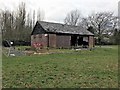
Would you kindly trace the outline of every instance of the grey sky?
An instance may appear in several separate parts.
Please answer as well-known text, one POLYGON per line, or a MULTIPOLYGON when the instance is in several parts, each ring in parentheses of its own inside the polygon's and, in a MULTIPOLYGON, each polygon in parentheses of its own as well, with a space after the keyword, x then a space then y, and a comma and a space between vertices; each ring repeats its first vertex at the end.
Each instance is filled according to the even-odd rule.
POLYGON ((118 1, 120 0, 0 0, 0 9, 5 10, 3 9, 8 9, 12 10, 16 9, 19 3, 23 1, 26 3, 27 11, 29 12, 33 10, 35 10, 37 11, 38 7, 39 8, 45 12, 45 19, 46 21, 63 22, 63 20, 68 12, 72 10, 77 9, 81 12, 82 16, 86 16, 94 12, 107 11, 111 11, 115 13, 116 16, 118 12, 118 1))

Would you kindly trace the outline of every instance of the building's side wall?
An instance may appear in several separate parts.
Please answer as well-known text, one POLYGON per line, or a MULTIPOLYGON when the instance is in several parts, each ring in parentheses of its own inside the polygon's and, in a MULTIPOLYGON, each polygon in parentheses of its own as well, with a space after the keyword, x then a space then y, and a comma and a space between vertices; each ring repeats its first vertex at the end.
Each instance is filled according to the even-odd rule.
MULTIPOLYGON (((47 46, 54 48, 70 48, 71 46, 71 36, 67 35, 63 35, 49 34, 39 34, 35 35, 31 35, 31 47, 33 43, 38 43, 42 44, 43 47, 49 47, 47 46)), ((88 36, 89 38, 88 37, 88 42, 89 48, 93 48, 94 46, 94 37, 92 36, 88 36)))
POLYGON ((56 48, 56 34, 49 34, 48 39, 49 39, 48 43, 49 41, 49 47, 56 48))
POLYGON ((46 38, 45 34, 39 34, 35 35, 31 35, 31 47, 33 43, 39 43, 43 45, 45 47, 47 47, 47 42, 48 44, 47 40, 47 36, 46 38))
POLYGON ((70 48, 71 44, 70 39, 71 41, 71 36, 61 35, 57 35, 56 38, 56 47, 59 48, 70 48))
POLYGON ((94 37, 93 36, 89 36, 89 43, 88 41, 89 45, 89 48, 93 48, 94 44, 94 37))
POLYGON ((30 34, 32 35, 43 34, 47 33, 46 32, 41 25, 37 22, 34 28, 33 29, 32 33, 30 34))
POLYGON ((47 47, 48 45, 48 37, 44 34, 42 34, 42 42, 44 47, 47 47))

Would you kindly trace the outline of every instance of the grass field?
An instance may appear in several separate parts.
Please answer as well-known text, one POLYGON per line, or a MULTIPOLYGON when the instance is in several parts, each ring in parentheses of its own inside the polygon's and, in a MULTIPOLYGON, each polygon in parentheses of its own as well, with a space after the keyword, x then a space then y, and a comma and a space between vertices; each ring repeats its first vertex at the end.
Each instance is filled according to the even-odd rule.
POLYGON ((118 87, 118 50, 117 46, 107 46, 109 47, 104 46, 102 47, 97 47, 93 50, 91 51, 87 50, 79 51, 68 50, 68 52, 72 52, 70 53, 57 54, 43 55, 25 56, 21 57, 7 57, 3 56, 3 76, 2 74, 3 82, 3 88, 26 88, 24 87, 31 88, 51 88, 55 87, 62 88, 107 88, 114 88, 118 87))

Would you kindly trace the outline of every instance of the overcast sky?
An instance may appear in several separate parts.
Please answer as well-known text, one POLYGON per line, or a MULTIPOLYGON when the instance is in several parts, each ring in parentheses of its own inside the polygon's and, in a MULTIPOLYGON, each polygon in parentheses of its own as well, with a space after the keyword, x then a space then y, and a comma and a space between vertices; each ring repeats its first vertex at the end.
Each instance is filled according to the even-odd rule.
POLYGON ((72 10, 77 9, 81 12, 82 16, 86 16, 91 14, 91 13, 103 11, 111 11, 115 13, 116 16, 118 12, 118 1, 120 0, 0 0, 0 9, 4 10, 5 9, 13 10, 17 8, 19 3, 23 1, 26 3, 27 11, 29 12, 33 10, 35 10, 37 11, 38 7, 39 8, 44 11, 45 15, 45 20, 48 21, 59 22, 63 22, 64 17, 65 19, 66 14, 72 10))

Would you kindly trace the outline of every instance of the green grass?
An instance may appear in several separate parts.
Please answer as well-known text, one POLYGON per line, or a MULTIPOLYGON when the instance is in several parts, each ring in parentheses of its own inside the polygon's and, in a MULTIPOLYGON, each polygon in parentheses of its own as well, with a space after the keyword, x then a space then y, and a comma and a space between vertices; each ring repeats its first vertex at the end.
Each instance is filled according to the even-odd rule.
POLYGON ((3 56, 3 88, 25 88, 23 87, 31 88, 51 88, 55 87, 64 88, 90 88, 101 88, 99 87, 106 88, 113 88, 118 87, 118 50, 117 46, 109 46, 112 48, 107 47, 101 48, 97 47, 95 50, 91 51, 87 50, 89 51, 83 50, 85 51, 77 51, 67 50, 72 53, 43 55, 30 56, 16 57, 7 57, 3 56))
POLYGON ((22 51, 26 49, 27 48, 32 48, 29 46, 15 46, 15 49, 18 50, 18 49, 22 51))

